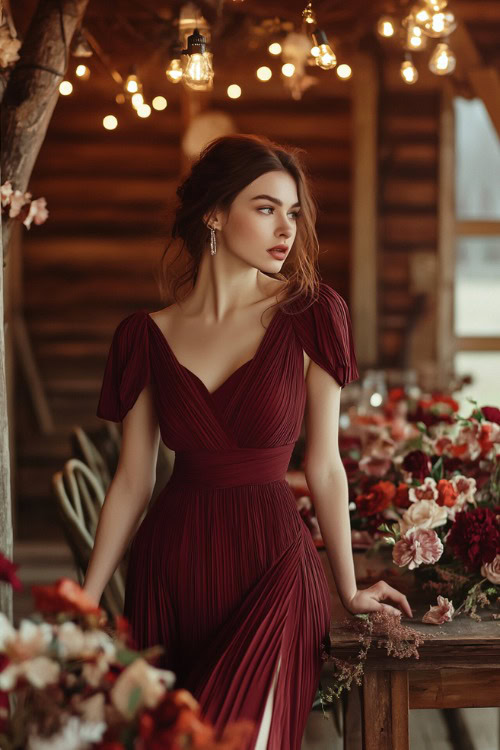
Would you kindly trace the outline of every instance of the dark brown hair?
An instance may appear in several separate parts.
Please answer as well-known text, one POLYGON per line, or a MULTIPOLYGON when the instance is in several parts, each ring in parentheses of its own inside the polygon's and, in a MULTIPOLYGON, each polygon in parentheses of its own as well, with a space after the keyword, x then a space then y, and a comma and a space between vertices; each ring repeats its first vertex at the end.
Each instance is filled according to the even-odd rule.
POLYGON ((286 281, 282 289, 283 299, 278 305, 286 308, 295 300, 304 295, 312 300, 317 297, 319 281, 317 268, 318 242, 315 226, 317 209, 309 184, 309 178, 300 157, 302 149, 283 147, 264 137, 252 135, 237 134, 220 137, 212 141, 206 146, 177 190, 179 202, 175 212, 170 241, 162 255, 159 282, 163 301, 177 301, 189 293, 195 283, 201 258, 209 240, 210 232, 202 219, 216 209, 227 211, 235 197, 248 185, 263 174, 272 171, 287 171, 295 180, 301 209, 297 222, 297 232, 292 249, 280 273, 266 275, 286 281), (177 256, 173 259, 166 255, 174 242, 179 246, 177 256))

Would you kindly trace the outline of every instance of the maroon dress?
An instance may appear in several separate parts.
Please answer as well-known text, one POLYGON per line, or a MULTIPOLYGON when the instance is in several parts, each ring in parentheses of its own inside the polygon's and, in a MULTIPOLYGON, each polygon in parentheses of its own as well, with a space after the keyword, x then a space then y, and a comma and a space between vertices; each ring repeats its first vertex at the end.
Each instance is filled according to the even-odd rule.
POLYGON ((300 432, 306 400, 303 350, 342 385, 358 378, 348 307, 342 297, 321 281, 319 296, 308 309, 293 314, 277 309, 254 356, 234 372, 214 392, 209 392, 200 379, 178 361, 158 326, 145 309, 129 315, 117 327, 110 347, 97 413, 100 418, 121 422, 146 384, 151 383, 163 442, 176 453, 173 474, 142 522, 131 545, 124 610, 140 648, 162 643, 166 650, 163 665, 177 673, 177 687, 185 687, 199 700, 204 715, 219 729, 239 718, 253 719, 257 728, 249 748, 253 749, 272 684, 274 697, 267 750, 298 750, 319 681, 322 642, 329 642, 330 596, 322 565, 310 534, 297 511, 293 493, 284 478, 292 451, 300 432))

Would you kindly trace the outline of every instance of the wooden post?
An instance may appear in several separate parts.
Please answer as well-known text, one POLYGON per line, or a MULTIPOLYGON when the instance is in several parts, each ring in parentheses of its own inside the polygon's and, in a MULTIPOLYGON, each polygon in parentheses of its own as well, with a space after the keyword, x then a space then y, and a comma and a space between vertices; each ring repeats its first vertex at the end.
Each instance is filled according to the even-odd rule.
POLYGON ((359 52, 353 65, 354 70, 352 96, 353 147, 352 234, 352 254, 350 307, 352 312, 356 343, 360 365, 372 365, 377 361, 378 321, 377 297, 378 203, 377 127, 378 119, 378 83, 375 62, 369 54, 359 52))

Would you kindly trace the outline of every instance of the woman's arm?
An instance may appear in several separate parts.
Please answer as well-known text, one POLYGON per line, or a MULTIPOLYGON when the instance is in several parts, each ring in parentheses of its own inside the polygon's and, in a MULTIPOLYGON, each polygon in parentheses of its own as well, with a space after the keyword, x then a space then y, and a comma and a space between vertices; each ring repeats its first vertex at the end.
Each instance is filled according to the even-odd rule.
POLYGON ((311 360, 308 368, 306 380, 307 391, 305 476, 313 497, 316 514, 339 596, 345 608, 353 614, 385 609, 393 613, 399 613, 398 609, 382 602, 387 599, 395 602, 408 616, 412 616, 411 609, 406 597, 383 581, 363 590, 357 590, 352 550, 347 477, 339 454, 338 434, 341 388, 331 375, 311 360))
POLYGON ((100 515, 92 552, 86 574, 83 587, 98 603, 106 585, 115 571, 123 556, 139 520, 149 501, 154 487, 157 456, 159 444, 159 429, 151 394, 151 386, 147 385, 143 390, 132 407, 123 420, 122 440, 119 461, 115 474, 107 492, 100 515))

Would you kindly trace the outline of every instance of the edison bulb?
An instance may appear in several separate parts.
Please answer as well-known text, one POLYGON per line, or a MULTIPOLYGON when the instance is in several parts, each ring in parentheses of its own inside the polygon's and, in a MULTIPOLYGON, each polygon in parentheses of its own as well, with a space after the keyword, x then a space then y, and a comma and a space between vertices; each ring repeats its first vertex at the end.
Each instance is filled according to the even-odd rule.
POLYGON ((144 98, 142 94, 143 93, 137 93, 133 94, 131 98, 131 102, 132 106, 136 109, 144 103, 144 98))
POLYGON ((183 74, 181 63, 180 59, 172 59, 168 67, 165 72, 167 77, 171 83, 175 84, 181 81, 183 74))
POLYGON ((76 68, 75 70, 75 74, 82 80, 86 80, 89 78, 90 74, 90 70, 87 66, 83 64, 79 64, 76 68))
POLYGON ((446 75, 451 73, 455 70, 456 64, 456 58, 453 52, 446 43, 438 43, 429 61, 429 68, 435 75, 446 75))
POLYGON ((153 108, 158 111, 163 111, 167 106, 167 100, 162 96, 157 96, 153 98, 152 103, 153 108))
POLYGON ((447 36, 455 30, 457 23, 455 16, 450 10, 433 12, 427 20, 421 24, 423 30, 429 37, 438 38, 447 36))
POLYGON ((393 19, 389 16, 382 16, 379 20, 377 24, 377 30, 380 36, 387 38, 391 37, 395 34, 395 29, 393 19))
POLYGON ((283 75, 287 77, 291 77, 294 75, 295 71, 295 65, 292 63, 286 63, 282 66, 281 70, 283 75))
POLYGON ((315 45, 316 46, 311 47, 311 48, 310 52, 311 56, 316 58, 320 53, 319 47, 315 45))
POLYGON ((140 105, 139 106, 136 111, 137 111, 138 116, 142 118, 146 118, 150 116, 151 112, 151 108, 148 104, 144 103, 140 105))
POLYGON ((227 89, 227 94, 230 98, 235 99, 239 98, 241 95, 242 91, 240 86, 236 84, 231 84, 227 89))
POLYGON ((210 58, 206 52, 204 53, 193 53, 188 56, 188 60, 185 68, 183 72, 183 79, 185 84, 194 89, 203 89, 208 88, 213 78, 213 70, 210 58))
POLYGON ((336 66, 337 62, 336 56, 329 44, 319 44, 319 54, 315 57, 315 61, 317 65, 323 69, 327 70, 332 69, 336 66))
POLYGON ((400 73, 403 80, 408 84, 413 84, 417 82, 418 78, 418 72, 416 68, 411 60, 405 60, 402 64, 400 69, 400 73))
POLYGON ((406 49, 418 51, 426 48, 427 42, 427 38, 424 34, 421 27, 414 23, 411 18, 407 24, 406 49))
POLYGON ((278 42, 273 42, 275 43, 270 44, 268 48, 269 53, 273 55, 279 55, 282 51, 281 43, 280 45, 278 42))

